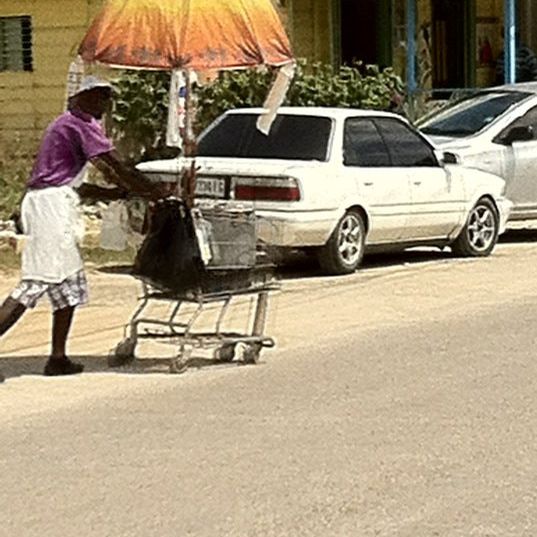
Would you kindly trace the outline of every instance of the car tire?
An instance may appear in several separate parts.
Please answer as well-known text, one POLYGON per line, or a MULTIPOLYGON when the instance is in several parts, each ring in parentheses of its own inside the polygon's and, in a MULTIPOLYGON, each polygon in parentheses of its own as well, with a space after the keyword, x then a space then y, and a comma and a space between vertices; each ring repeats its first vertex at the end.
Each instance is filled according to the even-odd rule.
POLYGON ((499 218, 497 210, 492 201, 486 198, 481 198, 470 212, 464 227, 460 234, 451 246, 452 251, 455 255, 465 257, 484 257, 490 255, 494 248, 498 240, 499 228, 499 218))
POLYGON ((348 210, 338 223, 326 244, 318 250, 318 258, 321 269, 325 274, 339 275, 352 273, 357 269, 361 262, 364 254, 365 240, 365 226, 363 218, 357 211, 348 210))

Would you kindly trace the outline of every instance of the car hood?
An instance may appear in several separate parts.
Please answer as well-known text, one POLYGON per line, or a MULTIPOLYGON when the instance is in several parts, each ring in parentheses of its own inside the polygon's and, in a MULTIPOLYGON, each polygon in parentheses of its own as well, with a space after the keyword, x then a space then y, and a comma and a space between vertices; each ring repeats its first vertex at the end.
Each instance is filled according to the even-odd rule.
MULTIPOLYGON (((273 176, 275 175, 282 176, 301 169, 309 169, 321 167, 327 165, 327 163, 318 161, 300 161, 261 159, 248 159, 228 158, 206 157, 197 157, 194 162, 199 173, 203 173, 213 175, 221 174, 226 175, 234 174, 241 175, 264 175, 273 176)), ((144 162, 136 167, 141 171, 145 173, 177 174, 191 164, 192 159, 184 158, 178 158, 174 159, 144 162)))
POLYGON ((444 136, 438 136, 428 136, 428 138, 436 148, 445 151, 465 150, 471 147, 469 140, 465 138, 460 138, 444 136))
POLYGON ((442 145, 455 143, 461 140, 456 138, 447 136, 431 135, 427 135, 428 139, 435 145, 438 146, 442 146, 442 145))

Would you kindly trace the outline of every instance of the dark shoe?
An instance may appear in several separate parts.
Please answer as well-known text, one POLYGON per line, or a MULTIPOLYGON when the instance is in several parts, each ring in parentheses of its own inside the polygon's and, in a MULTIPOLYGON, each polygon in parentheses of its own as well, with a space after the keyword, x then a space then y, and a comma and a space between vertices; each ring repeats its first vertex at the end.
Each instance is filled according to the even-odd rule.
POLYGON ((66 357, 62 358, 49 358, 45 366, 44 371, 44 376, 53 376, 70 375, 77 374, 81 373, 84 369, 83 365, 72 361, 66 357))

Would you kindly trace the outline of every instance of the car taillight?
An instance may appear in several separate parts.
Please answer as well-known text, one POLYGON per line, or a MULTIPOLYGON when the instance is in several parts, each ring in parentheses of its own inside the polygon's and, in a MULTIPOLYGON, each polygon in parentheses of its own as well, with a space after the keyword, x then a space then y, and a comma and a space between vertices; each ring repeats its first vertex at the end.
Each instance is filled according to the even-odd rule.
POLYGON ((233 180, 234 186, 233 190, 234 194, 234 199, 245 201, 300 201, 300 190, 296 180, 292 178, 284 178, 280 179, 272 178, 243 178, 237 177, 233 180))

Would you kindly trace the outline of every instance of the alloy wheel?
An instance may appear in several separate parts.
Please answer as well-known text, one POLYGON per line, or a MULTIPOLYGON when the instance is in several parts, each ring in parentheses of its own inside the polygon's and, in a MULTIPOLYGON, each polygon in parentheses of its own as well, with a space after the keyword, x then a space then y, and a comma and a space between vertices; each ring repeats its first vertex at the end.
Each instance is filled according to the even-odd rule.
POLYGON ((363 243, 362 236, 362 228, 357 216, 351 213, 347 213, 340 223, 338 241, 338 248, 339 254, 343 262, 348 265, 352 265, 358 261, 361 255, 361 251, 363 243))
POLYGON ((496 232, 496 221, 494 213, 490 207, 483 205, 477 205, 471 212, 467 228, 468 239, 473 248, 477 251, 485 251, 490 247, 495 238, 496 232))

